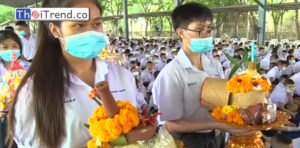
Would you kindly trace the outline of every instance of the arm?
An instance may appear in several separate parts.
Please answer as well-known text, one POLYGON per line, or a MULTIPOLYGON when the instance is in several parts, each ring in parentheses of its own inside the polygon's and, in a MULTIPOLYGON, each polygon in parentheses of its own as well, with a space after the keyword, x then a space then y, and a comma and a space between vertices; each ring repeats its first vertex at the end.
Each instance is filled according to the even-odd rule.
POLYGON ((291 115, 292 116, 294 116, 294 113, 293 113, 289 110, 285 108, 285 104, 284 103, 280 103, 279 109, 291 115))
POLYGON ((209 121, 189 121, 184 119, 180 119, 180 120, 171 121, 167 121, 166 124, 166 126, 169 132, 178 132, 185 133, 198 131, 207 130, 213 130, 215 129, 224 131, 228 132, 232 134, 248 134, 250 131, 250 133, 253 132, 245 128, 242 128, 224 123, 225 122, 209 121))

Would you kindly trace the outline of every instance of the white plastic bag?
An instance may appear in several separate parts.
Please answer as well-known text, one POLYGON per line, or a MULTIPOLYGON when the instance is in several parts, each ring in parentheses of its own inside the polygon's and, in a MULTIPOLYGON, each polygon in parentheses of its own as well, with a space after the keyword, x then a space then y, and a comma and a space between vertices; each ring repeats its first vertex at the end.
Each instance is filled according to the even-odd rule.
POLYGON ((138 144, 133 144, 122 146, 111 146, 114 148, 177 148, 177 147, 173 138, 166 129, 165 127, 161 126, 158 131, 158 132, 151 140, 147 141, 140 141, 136 143, 138 144))

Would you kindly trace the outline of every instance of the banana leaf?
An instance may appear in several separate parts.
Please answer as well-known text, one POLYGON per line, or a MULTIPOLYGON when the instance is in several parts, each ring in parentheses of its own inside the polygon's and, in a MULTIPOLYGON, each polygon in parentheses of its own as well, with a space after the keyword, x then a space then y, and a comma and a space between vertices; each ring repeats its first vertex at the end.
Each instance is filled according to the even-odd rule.
POLYGON ((236 65, 237 64, 240 62, 236 61, 238 60, 228 54, 226 52, 225 54, 226 58, 232 63, 236 65))
POLYGON ((248 67, 249 62, 249 58, 248 49, 246 48, 244 48, 243 57, 243 63, 246 68, 248 67))
POLYGON ((261 73, 260 63, 257 63, 256 68, 257 68, 257 72, 260 73, 261 73))
POLYGON ((229 79, 231 79, 231 78, 242 65, 241 63, 236 63, 238 64, 235 64, 231 71, 229 75, 229 79))

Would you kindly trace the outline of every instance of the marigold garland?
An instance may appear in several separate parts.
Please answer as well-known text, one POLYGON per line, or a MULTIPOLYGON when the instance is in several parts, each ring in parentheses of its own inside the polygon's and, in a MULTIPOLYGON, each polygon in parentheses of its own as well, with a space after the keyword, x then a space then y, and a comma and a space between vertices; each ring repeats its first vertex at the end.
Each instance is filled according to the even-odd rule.
POLYGON ((102 142, 109 142, 114 140, 118 138, 121 134, 125 134, 127 133, 133 128, 139 125, 139 116, 137 108, 131 105, 129 101, 116 101, 118 106, 120 110, 119 114, 115 115, 114 118, 107 118, 104 106, 103 105, 95 109, 95 110, 92 116, 88 119, 89 125, 90 125, 89 130, 93 138, 93 139, 89 141, 88 146, 88 148, 92 148, 95 147, 97 137, 102 142))
POLYGON ((262 90, 264 92, 269 92, 271 85, 270 81, 266 78, 261 77, 257 78, 250 77, 249 75, 236 75, 227 82, 227 86, 226 86, 228 91, 232 93, 246 93, 250 91, 256 90, 258 91, 262 90))
POLYGON ((237 107, 232 105, 231 106, 217 107, 215 108, 211 114, 212 117, 217 120, 220 121, 231 123, 239 125, 246 125, 246 123, 242 117, 237 107))

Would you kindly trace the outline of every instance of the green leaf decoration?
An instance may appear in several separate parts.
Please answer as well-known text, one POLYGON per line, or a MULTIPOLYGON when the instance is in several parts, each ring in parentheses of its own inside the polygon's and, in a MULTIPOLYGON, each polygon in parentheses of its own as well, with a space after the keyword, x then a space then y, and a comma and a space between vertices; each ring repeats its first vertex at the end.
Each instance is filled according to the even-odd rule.
POLYGON ((261 73, 260 63, 257 63, 256 68, 257 68, 257 72, 260 73, 261 73))
POLYGON ((84 126, 87 128, 89 128, 89 124, 85 123, 84 126))
POLYGON ((246 48, 244 48, 243 57, 243 63, 245 67, 248 67, 249 62, 249 58, 248 49, 246 48))
POLYGON ((239 64, 235 64, 231 71, 229 75, 229 79, 231 79, 231 78, 242 65, 241 63, 237 63, 239 64))
POLYGON ((234 64, 238 64, 239 62, 233 57, 226 53, 225 54, 225 55, 230 62, 234 64))

